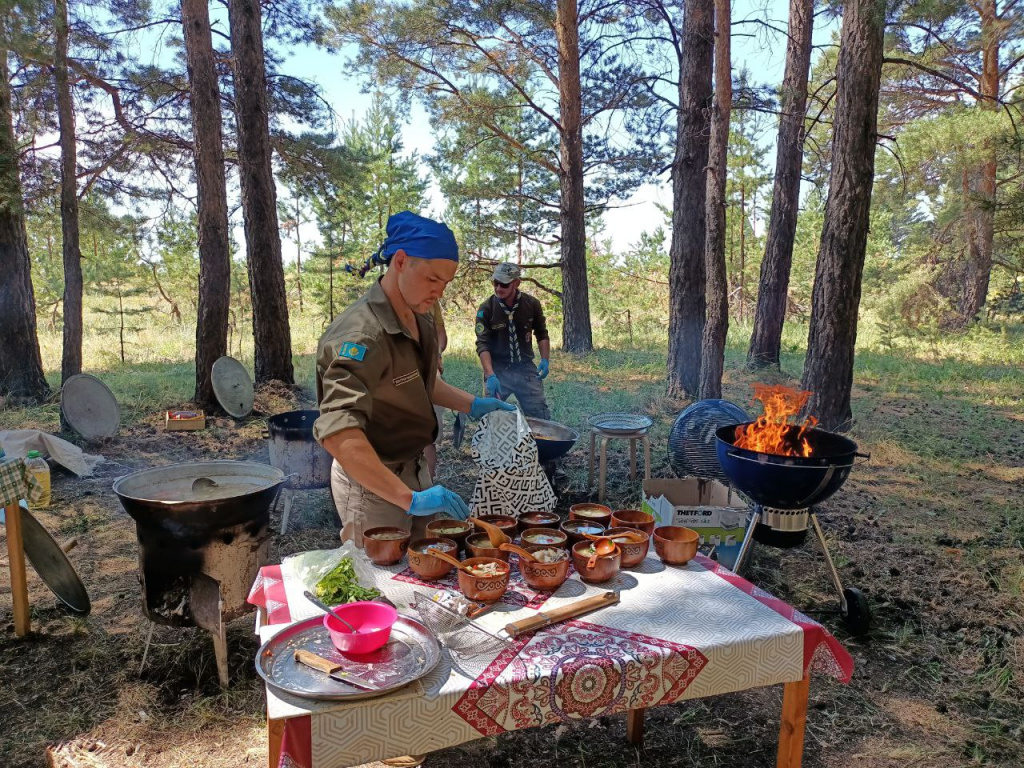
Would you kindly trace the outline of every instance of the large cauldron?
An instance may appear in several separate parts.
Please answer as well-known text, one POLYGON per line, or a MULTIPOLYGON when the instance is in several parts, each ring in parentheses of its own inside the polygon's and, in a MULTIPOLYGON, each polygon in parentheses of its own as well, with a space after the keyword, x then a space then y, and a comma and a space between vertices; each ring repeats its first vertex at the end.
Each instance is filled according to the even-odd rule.
POLYGON ((222 620, 227 621, 252 609, 246 602, 247 592, 268 555, 270 509, 285 479, 282 471, 264 464, 234 461, 214 461, 172 465, 144 470, 118 479, 112 486, 127 513, 136 521, 145 611, 152 620, 185 627, 196 623, 197 589, 206 594, 212 579, 213 603, 220 602, 222 620))
POLYGON ((332 457, 313 437, 313 424, 320 414, 318 410, 300 410, 281 413, 268 419, 266 436, 269 441, 269 456, 271 465, 281 470, 288 476, 287 487, 293 489, 313 489, 329 487, 332 457))
MULTIPOLYGON (((808 440, 812 455, 807 457, 781 456, 735 447, 737 427, 746 426, 750 423, 723 426, 716 431, 718 459, 723 470, 734 487, 758 504, 782 510, 805 509, 822 502, 838 491, 848 477, 856 457, 867 455, 859 453, 855 442, 840 435, 819 429, 807 429, 802 436, 808 440)), ((785 436, 794 442, 800 428, 792 425, 785 436)))
POLYGON ((557 422, 529 417, 526 420, 535 439, 537 445, 539 463, 544 464, 559 458, 572 449, 579 436, 577 432, 557 422))

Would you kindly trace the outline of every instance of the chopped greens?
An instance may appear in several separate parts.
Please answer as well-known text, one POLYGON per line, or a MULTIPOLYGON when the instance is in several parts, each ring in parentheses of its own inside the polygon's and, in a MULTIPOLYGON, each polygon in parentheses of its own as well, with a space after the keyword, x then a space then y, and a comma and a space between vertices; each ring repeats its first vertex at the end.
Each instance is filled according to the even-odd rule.
POLYGON ((318 598, 330 605, 375 599, 381 594, 378 590, 361 586, 350 559, 346 557, 341 560, 338 565, 322 577, 315 586, 314 592, 318 598))

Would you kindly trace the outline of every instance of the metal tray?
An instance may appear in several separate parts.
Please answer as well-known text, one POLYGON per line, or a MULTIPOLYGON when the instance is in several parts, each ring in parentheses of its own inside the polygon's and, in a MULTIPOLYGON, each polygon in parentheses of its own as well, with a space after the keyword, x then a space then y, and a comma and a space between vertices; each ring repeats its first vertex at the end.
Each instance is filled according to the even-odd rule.
POLYGON ((610 434, 622 434, 641 433, 651 428, 653 421, 648 417, 640 414, 618 413, 603 413, 591 416, 588 420, 589 425, 610 434))
POLYGON ((401 688, 424 676, 436 666, 441 656, 440 645, 422 623, 400 614, 387 645, 376 652, 358 656, 345 656, 335 649, 323 624, 323 615, 298 622, 269 639, 260 649, 256 658, 256 671, 272 690, 305 698, 340 701, 352 701, 385 695, 401 688), (294 651, 303 648, 341 664, 350 672, 380 686, 380 690, 368 691, 335 680, 294 660, 294 651))

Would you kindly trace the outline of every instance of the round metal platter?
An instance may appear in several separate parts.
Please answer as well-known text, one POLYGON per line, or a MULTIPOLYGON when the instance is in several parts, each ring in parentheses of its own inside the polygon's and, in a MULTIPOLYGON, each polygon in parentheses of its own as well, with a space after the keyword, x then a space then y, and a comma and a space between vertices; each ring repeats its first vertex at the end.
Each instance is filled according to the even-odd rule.
POLYGON ((430 672, 441 659, 439 643, 422 623, 400 614, 387 645, 376 652, 358 656, 344 656, 334 647, 323 624, 323 615, 298 622, 283 630, 263 644, 256 657, 256 670, 269 687, 277 692, 313 699, 343 701, 351 701, 382 696, 404 687, 430 672), (301 649, 307 650, 344 666, 346 670, 380 687, 377 691, 367 691, 336 680, 319 671, 295 661, 294 652, 301 649))
POLYGON ((75 613, 84 616, 90 612, 91 606, 88 594, 80 578, 64 552, 54 538, 30 512, 26 507, 21 506, 21 519, 24 550, 27 558, 43 581, 63 604, 75 613))
POLYGON ((97 378, 88 374, 78 374, 68 378, 62 387, 61 398, 61 410, 69 426, 82 437, 87 440, 103 440, 114 436, 118 432, 120 421, 120 410, 118 404, 111 391, 97 378))
POLYGON ((214 362, 211 371, 211 383, 218 402, 228 414, 235 418, 244 418, 253 410, 254 396, 253 384, 248 372, 240 362, 228 356, 223 356, 214 362))
POLYGON ((619 413, 603 413, 592 416, 588 420, 590 426, 610 434, 623 434, 638 433, 648 430, 654 423, 649 417, 637 414, 619 413))

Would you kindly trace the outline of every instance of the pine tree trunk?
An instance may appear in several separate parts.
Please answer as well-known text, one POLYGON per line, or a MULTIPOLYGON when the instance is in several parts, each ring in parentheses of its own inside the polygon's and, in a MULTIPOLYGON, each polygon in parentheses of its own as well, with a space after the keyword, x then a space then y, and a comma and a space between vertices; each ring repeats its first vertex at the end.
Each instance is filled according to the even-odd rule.
POLYGON ((732 97, 730 37, 731 33, 731 17, 730 0, 715 0, 715 92, 711 126, 706 197, 706 236, 705 251, 707 316, 702 338, 699 395, 700 399, 716 399, 721 397, 725 350, 729 321, 728 286, 725 256, 726 218, 726 192, 728 144, 732 97))
POLYGON ((844 5, 839 59, 833 145, 828 196, 814 283, 807 357, 803 374, 803 387, 813 393, 805 410, 818 418, 825 429, 847 429, 852 421, 851 396, 859 303, 870 216, 885 19, 885 0, 852 0, 844 5))
POLYGON ((199 293, 196 336, 196 388, 194 398, 197 405, 209 411, 219 411, 210 376, 213 363, 226 353, 230 299, 230 259, 226 191, 219 89, 215 67, 207 0, 182 0, 182 20, 190 91, 198 204, 197 227, 200 262, 199 293))
POLYGON ((577 0, 557 0, 556 23, 559 62, 560 136, 560 175, 561 254, 563 285, 563 349, 568 352, 585 353, 593 350, 587 275, 581 86, 580 79, 578 13, 577 0))
MULTIPOLYGON (((966 327, 972 322, 986 301, 992 265, 996 200, 996 178, 997 174, 996 151, 991 141, 986 141, 983 151, 986 156, 984 161, 967 173, 968 186, 966 204, 967 259, 962 291, 957 306, 959 327, 966 327)), ((979 84, 980 99, 978 105, 980 109, 990 111, 1000 109, 998 102, 1000 88, 999 61, 1001 30, 997 28, 996 0, 982 0, 980 4, 982 52, 982 69, 979 84)))
POLYGON ((797 226, 808 80, 810 66, 813 23, 813 0, 790 0, 789 19, 789 37, 781 99, 781 111, 776 154, 776 167, 765 255, 761 265, 759 288, 754 324, 747 360, 749 367, 780 367, 781 339, 786 312, 793 250, 797 226))
POLYGON ((699 388, 701 348, 705 316, 705 228, 706 168, 709 151, 709 130, 707 114, 711 108, 714 0, 684 0, 677 131, 672 169, 673 205, 669 279, 670 301, 668 367, 668 395, 675 397, 695 397, 699 388))
MULTIPOLYGON (((49 388, 44 375, 36 332, 36 309, 31 277, 18 158, 19 154, 13 127, 13 117, 7 49, 0 48, 0 156, 6 160, 0 164, 0 283, 0 394, 39 403, 49 395, 49 388)), ((4 13, 0 13, 0 41, 6 40, 4 13)))
POLYGON ((61 153, 61 215, 63 246, 64 285, 63 302, 63 339, 61 377, 62 383, 82 371, 83 316, 83 277, 82 273, 77 188, 77 145, 75 131, 75 116, 68 70, 68 21, 66 0, 55 0, 55 59, 54 63, 61 153))
POLYGON ((234 73, 236 119, 243 216, 250 286, 253 308, 253 329, 255 353, 255 381, 261 384, 275 379, 289 385, 294 384, 294 377, 288 309, 278 221, 276 191, 273 178, 266 91, 266 78, 259 0, 229 0, 229 15, 234 73))

